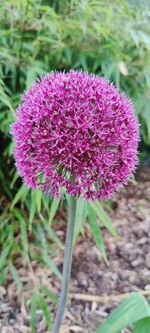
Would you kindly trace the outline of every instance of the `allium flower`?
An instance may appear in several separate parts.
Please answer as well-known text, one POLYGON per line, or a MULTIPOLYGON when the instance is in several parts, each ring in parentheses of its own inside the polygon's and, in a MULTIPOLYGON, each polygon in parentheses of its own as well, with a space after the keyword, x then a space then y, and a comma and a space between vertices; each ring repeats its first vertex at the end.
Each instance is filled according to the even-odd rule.
POLYGON ((47 75, 41 80, 33 84, 29 91, 24 94, 23 98, 23 103, 18 107, 16 120, 12 127, 11 131, 16 141, 15 152, 16 165, 19 173, 21 175, 27 186, 34 188, 39 187, 52 195, 57 196, 61 188, 65 187, 68 194, 76 196, 81 195, 87 199, 95 199, 110 198, 115 190, 122 184, 127 182, 128 178, 133 172, 137 163, 137 148, 139 137, 139 127, 133 111, 133 107, 131 101, 121 93, 109 82, 100 77, 85 73, 81 71, 71 71, 67 73, 61 73, 53 72, 47 75))

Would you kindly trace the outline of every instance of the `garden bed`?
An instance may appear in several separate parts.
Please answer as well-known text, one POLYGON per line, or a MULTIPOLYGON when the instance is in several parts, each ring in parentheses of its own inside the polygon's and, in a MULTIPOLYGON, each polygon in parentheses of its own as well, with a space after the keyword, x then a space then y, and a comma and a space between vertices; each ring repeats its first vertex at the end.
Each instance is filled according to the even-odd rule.
MULTIPOLYGON (((121 295, 133 291, 144 291, 148 298, 150 293, 150 255, 149 251, 150 247, 150 188, 149 169, 138 172, 138 180, 124 188, 121 192, 117 194, 113 201, 113 209, 109 213, 119 235, 117 239, 112 238, 103 228, 103 232, 109 261, 109 267, 105 264, 97 248, 92 239, 87 225, 85 229, 85 236, 80 236, 74 248, 74 252, 71 283, 69 291, 70 295, 61 333, 80 332, 91 333, 119 302, 125 296, 121 295)), ((32 261, 32 268, 28 269, 20 262, 18 257, 17 262, 19 273, 21 277, 23 288, 18 290, 11 278, 7 280, 7 284, 0 287, 0 333, 30 333, 30 299, 34 288, 40 283, 47 285, 48 288, 59 294, 60 288, 60 281, 47 269, 32 261)), ((49 332, 46 325, 42 310, 38 310, 36 317, 36 333, 45 333, 49 332)), ((65 234, 66 223, 64 222, 61 229, 54 225, 58 235, 64 240, 65 234)), ((62 269, 63 259, 57 257, 55 260, 59 269, 62 269)), ((49 303, 49 309, 52 315, 52 320, 55 314, 56 307, 49 303)), ((130 332, 130 329, 123 332, 130 332)))

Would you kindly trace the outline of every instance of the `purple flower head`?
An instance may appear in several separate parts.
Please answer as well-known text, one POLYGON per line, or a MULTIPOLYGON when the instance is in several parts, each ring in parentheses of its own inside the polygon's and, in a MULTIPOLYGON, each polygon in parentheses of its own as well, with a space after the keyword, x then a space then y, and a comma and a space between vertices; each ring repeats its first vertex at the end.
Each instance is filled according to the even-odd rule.
POLYGON ((40 187, 44 191, 49 193, 54 196, 59 195, 60 188, 65 187, 68 194, 76 196, 81 195, 87 199, 93 200, 97 199, 110 198, 115 190, 122 184, 126 183, 129 177, 133 172, 137 163, 137 149, 139 138, 139 127, 133 109, 131 101, 121 93, 109 82, 100 77, 79 71, 71 71, 67 73, 53 72, 47 75, 41 80, 33 84, 29 91, 25 93, 22 98, 23 102, 17 109, 17 117, 15 122, 12 126, 11 131, 15 139, 15 157, 17 169, 27 186, 34 188, 40 187))

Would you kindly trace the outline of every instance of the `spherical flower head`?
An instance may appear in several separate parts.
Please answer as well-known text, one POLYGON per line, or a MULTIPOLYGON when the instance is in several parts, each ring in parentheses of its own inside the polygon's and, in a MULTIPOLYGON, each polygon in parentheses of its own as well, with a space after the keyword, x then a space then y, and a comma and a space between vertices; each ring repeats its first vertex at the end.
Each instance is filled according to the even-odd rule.
POLYGON ((58 196, 61 189, 65 187, 68 194, 75 196, 80 195, 89 200, 102 199, 110 198, 115 190, 127 181, 129 177, 133 172, 137 163, 137 149, 139 138, 139 127, 136 119, 131 101, 123 94, 119 92, 113 84, 100 77, 80 71, 72 71, 67 73, 57 72, 51 73, 32 85, 29 91, 25 93, 22 98, 23 102, 17 109, 16 121, 12 126, 11 131, 15 140, 15 154, 16 165, 19 173, 28 187, 34 188, 40 188, 44 191, 49 193, 53 196, 58 196))

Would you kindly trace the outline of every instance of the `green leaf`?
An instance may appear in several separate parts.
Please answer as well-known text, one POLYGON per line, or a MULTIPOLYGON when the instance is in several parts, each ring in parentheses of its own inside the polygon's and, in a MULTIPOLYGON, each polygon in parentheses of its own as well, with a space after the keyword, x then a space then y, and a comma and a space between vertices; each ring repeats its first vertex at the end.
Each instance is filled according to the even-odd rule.
POLYGON ((10 188, 13 189, 13 187, 16 181, 19 177, 18 173, 16 172, 15 172, 12 180, 10 184, 10 188))
POLYGON ((56 295, 45 286, 41 286, 42 292, 43 290, 44 295, 49 297, 53 303, 58 303, 58 296, 56 295))
POLYGON ((87 55, 81 54, 79 58, 79 62, 85 71, 88 71, 87 60, 86 61, 86 56, 87 55))
POLYGON ((42 223, 46 231, 48 236, 54 241, 61 250, 64 250, 64 246, 55 232, 48 223, 45 219, 42 219, 42 223))
POLYGON ((32 296, 31 299, 31 308, 30 313, 31 311, 31 332, 34 333, 35 333, 36 327, 36 312, 38 307, 39 301, 39 293, 36 291, 35 291, 32 296))
POLYGON ((52 320, 51 317, 47 303, 46 303, 44 298, 41 296, 39 302, 39 304, 43 312, 46 319, 47 325, 48 325, 48 329, 50 329, 52 324, 52 320))
POLYGON ((27 72, 26 81, 26 89, 30 89, 29 88, 33 82, 36 78, 37 77, 36 68, 34 67, 30 67, 27 72))
POLYGON ((16 194, 12 202, 11 207, 12 208, 22 199, 24 200, 27 195, 29 191, 29 189, 25 187, 25 186, 23 183, 22 185, 16 194))
POLYGON ((71 65, 72 55, 72 49, 67 47, 64 49, 64 51, 66 58, 68 64, 71 65))
POLYGON ((35 192, 35 201, 38 214, 39 213, 41 212, 41 207, 42 193, 41 191, 37 189, 35 192))
POLYGON ((49 217, 50 210, 49 206, 50 208, 50 204, 51 198, 50 197, 45 195, 45 193, 42 193, 42 199, 41 197, 42 201, 43 207, 46 211, 49 217))
POLYGON ((53 199, 50 207, 50 211, 48 223, 51 224, 56 214, 58 207, 60 203, 60 198, 56 199, 53 199))
MULTIPOLYGON (((114 310, 112 312, 104 322, 96 329, 95 333, 106 333, 110 332, 113 333, 117 333, 124 328, 136 322, 136 321, 150 316, 150 307, 149 305, 143 296, 137 293, 133 293, 125 300, 114 310)), ((142 332, 139 333, 143 333, 143 330, 142 332)))
POLYGON ((132 39, 136 46, 138 47, 139 45, 139 37, 137 32, 131 29, 129 31, 132 39))
POLYGON ((149 69, 145 72, 145 76, 148 87, 150 87, 150 69, 149 69))
POLYGON ((0 81, 0 100, 3 104, 7 106, 12 113, 12 114, 15 118, 15 111, 12 105, 10 97, 5 93, 5 85, 3 81, 1 79, 0 81))
POLYGON ((20 225, 21 233, 22 243, 25 254, 29 253, 28 252, 28 237, 27 233, 26 224, 24 220, 22 220, 20 225))
POLYGON ((39 223, 37 226, 37 230, 40 242, 43 247, 46 247, 46 238, 45 233, 41 225, 39 223))
POLYGON ((15 283, 16 283, 17 286, 19 290, 20 289, 22 288, 22 283, 19 275, 14 265, 12 264, 10 264, 9 268, 15 283))
POLYGON ((14 217, 15 216, 17 219, 18 221, 19 219, 19 222, 25 221, 23 220, 25 219, 23 214, 21 210, 16 207, 12 209, 12 213, 14 217))
POLYGON ((150 317, 147 317, 138 321, 137 322, 135 325, 133 332, 134 333, 150 333, 150 317))
POLYGON ((42 252, 42 257, 45 263, 58 278, 61 279, 62 277, 61 273, 60 272, 52 259, 48 256, 46 252, 44 252, 43 254, 42 252))
POLYGON ((74 237, 74 241, 76 240, 78 235, 82 230, 83 225, 85 221, 87 213, 87 202, 82 198, 78 198, 77 200, 76 209, 75 224, 74 237))
POLYGON ((37 61, 34 60, 34 64, 31 66, 27 68, 26 81, 26 89, 29 89, 31 85, 36 79, 38 75, 42 75, 45 74, 45 71, 43 67, 43 63, 42 65, 41 62, 37 61))
POLYGON ((0 269, 0 285, 3 285, 7 279, 8 275, 8 267, 4 267, 6 268, 3 268, 2 272, 0 269))
POLYGON ((29 223, 32 223, 36 212, 36 195, 34 190, 32 190, 31 193, 31 197, 30 208, 29 223))
POLYGON ((1 270, 5 265, 6 263, 6 259, 8 255, 10 250, 11 244, 10 244, 2 250, 0 258, 0 272, 1 270))
POLYGON ((90 203, 91 206, 94 210, 96 214, 101 221, 109 232, 115 237, 117 237, 117 233, 116 230, 113 225, 110 219, 104 210, 100 202, 97 201, 93 203, 90 203))
POLYGON ((106 263, 108 264, 108 261, 105 249, 105 246, 102 234, 101 233, 100 226, 97 224, 96 219, 95 213, 93 209, 89 204, 88 206, 88 215, 90 227, 91 232, 96 243, 96 244, 100 251, 106 263))
POLYGON ((118 64, 115 62, 107 64, 103 63, 102 65, 104 66, 102 67, 104 75, 106 79, 110 79, 112 77, 116 70, 116 67, 118 67, 118 64))
POLYGON ((150 38, 148 34, 145 32, 141 31, 139 32, 144 42, 148 49, 150 46, 150 38))

